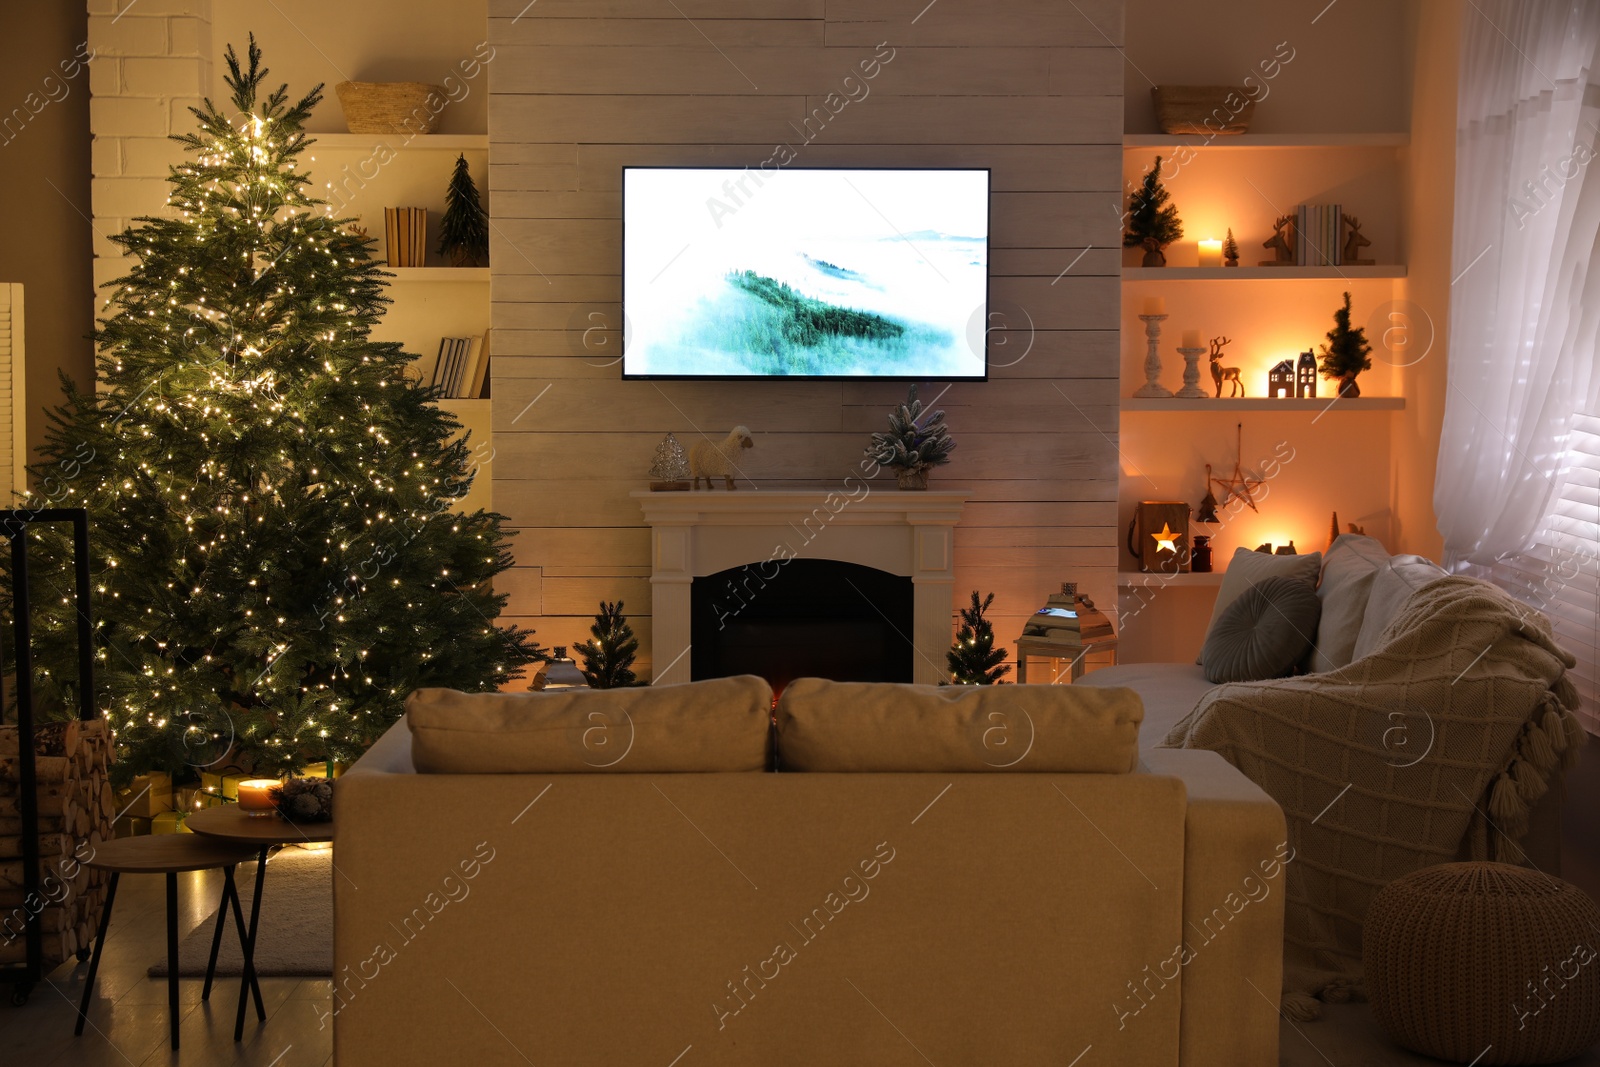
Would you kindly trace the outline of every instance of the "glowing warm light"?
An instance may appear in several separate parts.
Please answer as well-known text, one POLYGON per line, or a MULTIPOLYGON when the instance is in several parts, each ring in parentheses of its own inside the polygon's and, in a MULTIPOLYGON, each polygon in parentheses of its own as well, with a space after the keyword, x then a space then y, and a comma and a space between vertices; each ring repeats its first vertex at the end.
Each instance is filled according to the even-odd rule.
POLYGON ((1222 240, 1213 238, 1198 240, 1198 253, 1199 267, 1220 267, 1222 263, 1222 240))
POLYGON ((1170 551, 1176 554, 1177 548, 1175 542, 1177 538, 1182 536, 1181 532, 1170 531, 1170 525, 1164 522, 1162 531, 1150 535, 1157 543, 1157 551, 1170 551))

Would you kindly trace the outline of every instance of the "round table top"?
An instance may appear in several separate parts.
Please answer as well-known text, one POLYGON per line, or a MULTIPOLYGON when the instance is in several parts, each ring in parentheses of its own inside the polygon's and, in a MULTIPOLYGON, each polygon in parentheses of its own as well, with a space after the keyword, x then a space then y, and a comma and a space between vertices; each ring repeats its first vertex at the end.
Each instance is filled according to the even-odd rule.
POLYGON ((86 861, 86 866, 124 873, 178 873, 226 867, 255 858, 258 850, 252 846, 189 834, 176 834, 129 837, 102 842, 95 847, 93 856, 86 861))
POLYGON ((264 817, 248 816, 235 804, 195 810, 186 817, 185 824, 194 834, 227 841, 251 844, 258 848, 269 845, 329 842, 333 840, 333 822, 309 823, 292 823, 275 814, 264 817))

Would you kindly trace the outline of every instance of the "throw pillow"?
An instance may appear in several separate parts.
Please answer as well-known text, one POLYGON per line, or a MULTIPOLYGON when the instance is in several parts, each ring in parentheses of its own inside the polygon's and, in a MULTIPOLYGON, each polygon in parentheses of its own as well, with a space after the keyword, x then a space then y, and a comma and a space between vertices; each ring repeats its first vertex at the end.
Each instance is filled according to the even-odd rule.
POLYGON ((1416 555, 1400 555, 1393 558, 1375 577, 1361 627, 1353 651, 1354 659, 1360 659, 1377 649, 1388 626, 1399 614, 1412 594, 1427 584, 1447 576, 1447 572, 1431 561, 1416 555))
POLYGON ((1255 584, 1233 601, 1209 632, 1202 653, 1202 663, 1207 680, 1216 683, 1256 681, 1288 675, 1313 643, 1322 604, 1314 588, 1299 578, 1274 577, 1255 584))
POLYGON ((1326 553, 1317 592, 1323 603, 1309 669, 1315 674, 1339 669, 1353 661, 1355 645, 1363 623, 1375 576, 1388 563, 1389 553, 1377 539, 1357 534, 1342 534, 1335 539, 1326 553))
POLYGON ((760 771, 767 770, 772 692, 765 679, 753 676, 739 676, 686 684, 616 689, 521 693, 466 693, 440 688, 419 689, 406 700, 414 766, 419 773, 635 773, 760 771))
POLYGON ((1138 760, 1138 733, 1145 711, 1140 697, 1133 690, 1057 685, 944 686, 841 682, 802 677, 785 686, 776 713, 779 770, 822 772, 1001 772, 1130 773, 1138 760))
MULTIPOLYGON (((1301 580, 1314 590, 1321 569, 1322 557, 1320 552, 1289 556, 1264 553, 1241 547, 1236 550, 1226 570, 1207 629, 1207 636, 1229 605, 1253 585, 1272 577, 1287 577, 1301 580)), ((1195 663, 1202 664, 1202 658, 1197 657, 1195 663)))

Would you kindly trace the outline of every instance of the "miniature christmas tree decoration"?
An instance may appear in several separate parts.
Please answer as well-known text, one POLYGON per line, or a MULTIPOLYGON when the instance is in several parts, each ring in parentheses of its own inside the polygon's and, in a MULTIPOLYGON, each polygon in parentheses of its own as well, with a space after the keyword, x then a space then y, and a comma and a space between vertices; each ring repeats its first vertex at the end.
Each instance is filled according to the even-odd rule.
POLYGON ((959 611, 960 623, 954 644, 946 655, 951 674, 950 684, 965 685, 993 685, 1010 672, 1011 666, 1005 663, 1009 652, 1003 647, 995 648, 992 623, 985 616, 994 599, 994 594, 990 593, 981 600, 975 589, 971 596, 971 605, 959 611))
POLYGON ((488 220, 463 153, 456 161, 446 196, 446 209, 440 223, 439 254, 448 258, 454 267, 488 265, 489 243, 488 220))
POLYGON ((1372 348, 1365 338, 1364 327, 1351 327, 1351 298, 1349 292, 1345 292, 1343 306, 1334 312, 1335 327, 1325 335, 1328 343, 1321 346, 1320 371, 1324 377, 1339 380, 1338 396, 1342 398, 1356 398, 1361 394, 1356 381, 1358 374, 1371 368, 1370 352, 1372 348))
POLYGON ((1139 247, 1144 249, 1143 267, 1166 266, 1165 247, 1182 237, 1184 231, 1176 207, 1168 203, 1170 195, 1160 182, 1161 159, 1158 155, 1153 166, 1145 175, 1141 186, 1129 195, 1127 214, 1127 228, 1123 239, 1124 247, 1139 247))
POLYGON ((897 472, 898 488, 905 490, 924 490, 927 485, 927 472, 933 467, 947 463, 956 445, 944 423, 944 410, 937 410, 924 418, 922 404, 917 395, 917 386, 913 384, 909 390, 907 401, 890 414, 888 432, 874 432, 864 453, 866 457, 897 472))
POLYGON ((631 669, 639 644, 623 613, 623 601, 612 603, 602 602, 590 630, 592 640, 579 643, 572 647, 583 657, 582 675, 591 688, 602 689, 630 687, 636 684, 636 676, 631 669))
POLYGON ((1239 267, 1239 246, 1229 227, 1223 246, 1224 267, 1239 267))
POLYGON ((650 491, 687 491, 691 488, 689 464, 685 450, 670 431, 656 447, 653 462, 649 471, 650 491))
POLYGON ((273 776, 324 761, 353 761, 400 717, 406 696, 423 687, 494 692, 543 655, 528 630, 497 621, 507 597, 491 585, 511 564, 500 515, 455 510, 472 483, 471 445, 458 438, 460 426, 405 375, 414 355, 372 336, 387 303, 383 273, 345 219, 329 213, 297 162, 320 87, 293 102, 284 87, 268 93, 253 37, 244 67, 231 47, 225 55, 232 106, 190 108, 199 128, 176 139, 188 153, 169 175, 169 209, 113 237, 131 256, 99 321, 97 379, 87 391, 67 382, 34 471, 38 485, 71 466, 73 504, 88 509, 91 528, 97 693, 76 695, 77 619, 72 603, 42 592, 73 586, 70 537, 56 527, 30 528, 30 578, 40 586, 33 639, 43 700, 101 709, 116 735, 119 778, 154 770, 191 772, 200 754, 273 776))

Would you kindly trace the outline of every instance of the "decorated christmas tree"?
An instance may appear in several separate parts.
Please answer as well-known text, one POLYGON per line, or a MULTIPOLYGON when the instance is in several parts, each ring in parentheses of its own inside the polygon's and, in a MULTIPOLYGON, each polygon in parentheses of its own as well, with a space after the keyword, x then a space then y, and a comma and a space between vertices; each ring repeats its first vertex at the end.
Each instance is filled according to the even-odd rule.
POLYGON ((1360 372, 1371 369, 1370 350, 1363 327, 1351 328, 1351 295, 1346 291, 1343 295, 1343 306, 1334 312, 1334 328, 1325 335, 1328 343, 1321 346, 1320 371, 1325 378, 1340 380, 1338 396, 1351 398, 1360 396, 1356 379, 1360 372))
POLYGON ((441 231, 438 253, 449 258, 454 267, 488 265, 489 237, 487 216, 482 206, 477 188, 469 172, 467 161, 462 153, 456 162, 446 194, 446 209, 441 220, 441 231))
POLYGON ((636 677, 631 668, 639 644, 623 613, 623 601, 612 603, 602 602, 590 630, 592 640, 579 643, 573 647, 584 658, 583 675, 590 688, 601 689, 628 687, 636 684, 636 677))
POLYGON ((1231 267, 1237 267, 1239 259, 1239 246, 1229 227, 1223 245, 1223 256, 1225 265, 1231 267))
POLYGON ((995 648, 993 628, 985 614, 995 598, 992 592, 981 600, 976 589, 971 596, 971 605, 959 611, 960 623, 954 644, 946 655, 951 674, 951 684, 966 685, 993 685, 1010 672, 1011 666, 1003 662, 1009 657, 1006 648, 995 648))
POLYGON ((1158 155, 1153 166, 1144 176, 1141 186, 1129 195, 1126 228, 1123 241, 1125 247, 1140 247, 1146 250, 1142 265, 1147 267, 1164 266, 1166 262, 1163 248, 1182 237, 1184 231, 1176 207, 1169 203, 1170 195, 1160 181, 1162 159, 1158 155))
MULTIPOLYGON (((232 108, 196 107, 197 132, 178 137, 190 158, 171 170, 167 215, 143 218, 114 238, 133 259, 100 318, 97 388, 85 392, 65 381, 66 400, 54 413, 29 503, 85 507, 91 522, 96 691, 90 698, 115 729, 122 773, 234 763, 265 773, 357 756, 399 717, 406 695, 422 685, 493 691, 543 655, 528 630, 495 624, 506 598, 490 582, 511 564, 498 514, 451 510, 471 486, 470 443, 456 438, 460 425, 404 373, 411 354, 370 336, 386 305, 384 274, 367 256, 366 242, 310 194, 295 157, 312 142, 302 132, 321 87, 290 104, 286 86, 263 95, 264 69, 252 38, 243 70, 231 46, 226 55, 232 108)), ((36 650, 44 702, 74 707, 76 672, 68 541, 61 532, 36 526, 29 535, 36 650)))

